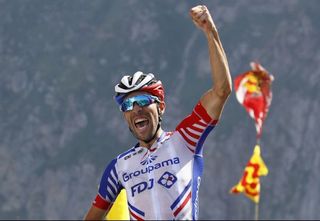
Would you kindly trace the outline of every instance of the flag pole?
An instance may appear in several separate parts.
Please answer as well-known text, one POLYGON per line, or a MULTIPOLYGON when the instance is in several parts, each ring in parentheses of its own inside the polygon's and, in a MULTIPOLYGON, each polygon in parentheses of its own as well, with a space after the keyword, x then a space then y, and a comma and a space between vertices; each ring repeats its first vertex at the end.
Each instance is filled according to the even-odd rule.
POLYGON ((255 208, 255 219, 256 221, 259 220, 259 203, 256 203, 255 208))

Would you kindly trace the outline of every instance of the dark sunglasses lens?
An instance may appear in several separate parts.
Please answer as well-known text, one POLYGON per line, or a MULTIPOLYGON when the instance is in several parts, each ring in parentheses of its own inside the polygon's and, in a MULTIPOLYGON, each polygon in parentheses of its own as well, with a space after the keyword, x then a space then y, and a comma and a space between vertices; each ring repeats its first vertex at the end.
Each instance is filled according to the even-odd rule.
POLYGON ((133 105, 131 101, 129 100, 125 101, 124 101, 121 106, 121 111, 125 112, 126 111, 132 110, 133 105))
POLYGON ((141 107, 149 105, 153 103, 153 102, 157 100, 153 97, 148 95, 139 95, 128 99, 123 102, 120 108, 123 112, 129 111, 133 109, 134 103, 136 103, 141 107))
POLYGON ((136 101, 137 103, 140 107, 149 105, 153 102, 152 101, 150 98, 146 97, 143 98, 136 101))

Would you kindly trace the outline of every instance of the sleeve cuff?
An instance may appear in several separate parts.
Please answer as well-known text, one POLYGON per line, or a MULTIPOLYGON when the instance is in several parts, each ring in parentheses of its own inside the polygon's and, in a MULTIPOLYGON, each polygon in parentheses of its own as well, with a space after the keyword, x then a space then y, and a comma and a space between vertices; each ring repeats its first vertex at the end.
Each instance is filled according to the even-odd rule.
POLYGON ((109 202, 104 199, 98 194, 92 204, 96 207, 104 210, 108 210, 112 204, 112 203, 109 202))
POLYGON ((203 106, 200 101, 199 101, 197 105, 195 106, 194 111, 198 116, 206 122, 211 125, 216 125, 218 122, 218 120, 214 119, 212 119, 203 106))

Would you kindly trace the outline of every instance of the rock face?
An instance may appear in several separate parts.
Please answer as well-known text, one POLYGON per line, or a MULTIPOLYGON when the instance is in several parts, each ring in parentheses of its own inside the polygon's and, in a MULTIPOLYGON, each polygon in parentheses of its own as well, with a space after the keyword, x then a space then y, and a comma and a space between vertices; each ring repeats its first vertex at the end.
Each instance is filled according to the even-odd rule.
MULTIPOLYGON (((173 130, 182 118, 189 114, 203 92, 211 86, 211 81, 206 39, 190 20, 188 11, 197 2, 173 1, 68 1, 18 1, 0 0, 0 118, 0 200, 0 219, 82 219, 96 193, 100 177, 107 163, 135 143, 113 99, 113 88, 122 75, 140 70, 155 73, 163 82, 166 87, 167 108, 163 123, 165 130, 173 130)), ((262 155, 269 169, 269 175, 262 178, 260 219, 319 219, 318 207, 320 203, 318 171, 320 167, 319 134, 319 114, 320 46, 320 2, 313 0, 254 1, 243 0, 239 1, 211 1, 205 2, 212 13, 228 57, 232 76, 248 71, 250 61, 257 60, 274 75, 273 98, 269 114, 265 123, 261 143, 262 155)), ((200 219, 254 219, 254 204, 243 196, 232 196, 227 192, 238 181, 255 145, 255 131, 253 121, 238 103, 234 93, 229 98, 219 125, 208 137, 205 146, 205 168, 200 191, 200 219)))

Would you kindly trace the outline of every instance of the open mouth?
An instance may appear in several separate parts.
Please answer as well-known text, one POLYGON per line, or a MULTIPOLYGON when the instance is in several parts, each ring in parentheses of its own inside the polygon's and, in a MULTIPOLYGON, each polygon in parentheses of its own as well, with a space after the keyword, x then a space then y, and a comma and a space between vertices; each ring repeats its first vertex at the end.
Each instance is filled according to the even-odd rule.
POLYGON ((135 127, 140 130, 144 129, 148 126, 149 122, 149 120, 145 118, 139 118, 135 120, 134 123, 135 127))

